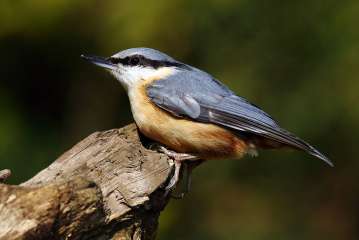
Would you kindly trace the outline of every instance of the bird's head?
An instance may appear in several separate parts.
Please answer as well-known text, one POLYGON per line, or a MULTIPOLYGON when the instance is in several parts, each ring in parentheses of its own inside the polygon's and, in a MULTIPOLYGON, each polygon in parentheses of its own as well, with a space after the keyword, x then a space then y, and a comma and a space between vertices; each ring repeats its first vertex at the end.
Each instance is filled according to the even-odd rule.
POLYGON ((178 71, 185 70, 188 66, 175 60, 169 56, 157 50, 148 48, 131 48, 117 53, 107 58, 89 55, 82 55, 80 56, 91 62, 110 71, 123 86, 128 90, 135 86, 142 81, 155 78, 160 79, 177 72, 178 71))

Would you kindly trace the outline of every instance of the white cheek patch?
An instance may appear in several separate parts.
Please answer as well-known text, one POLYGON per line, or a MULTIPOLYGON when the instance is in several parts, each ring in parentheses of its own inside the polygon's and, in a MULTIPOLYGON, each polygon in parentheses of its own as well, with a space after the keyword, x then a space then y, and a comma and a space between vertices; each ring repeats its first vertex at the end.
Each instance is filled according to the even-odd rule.
POLYGON ((173 74, 177 72, 176 68, 170 67, 162 67, 157 69, 149 68, 151 67, 131 66, 127 66, 123 67, 118 69, 119 70, 111 71, 111 72, 115 77, 125 88, 127 91, 130 88, 135 86, 143 81, 154 78, 161 79, 173 74))
POLYGON ((130 67, 130 70, 129 68, 128 72, 134 82, 144 79, 146 79, 156 74, 158 70, 152 68, 146 67, 134 66, 136 67, 130 67))
POLYGON ((132 66, 130 67, 125 67, 124 66, 125 70, 121 76, 125 85, 127 85, 127 88, 129 88, 133 87, 145 79, 149 78, 150 76, 155 75, 156 71, 157 70, 149 68, 136 66, 132 66))

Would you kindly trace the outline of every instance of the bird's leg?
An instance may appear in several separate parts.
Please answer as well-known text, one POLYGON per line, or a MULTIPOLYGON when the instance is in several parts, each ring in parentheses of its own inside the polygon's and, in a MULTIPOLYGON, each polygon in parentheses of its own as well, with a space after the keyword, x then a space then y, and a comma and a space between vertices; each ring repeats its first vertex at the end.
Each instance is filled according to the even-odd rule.
POLYGON ((169 183, 166 187, 166 191, 168 192, 170 190, 178 183, 179 180, 180 170, 183 162, 184 165, 183 174, 185 188, 183 192, 178 196, 175 197, 180 198, 181 198, 189 191, 191 182, 191 176, 192 168, 194 167, 188 166, 189 163, 184 161, 192 161, 197 160, 200 158, 199 157, 189 154, 183 153, 179 153, 169 150, 166 148, 162 146, 158 146, 158 150, 163 153, 165 154, 174 160, 174 174, 171 179, 169 183))

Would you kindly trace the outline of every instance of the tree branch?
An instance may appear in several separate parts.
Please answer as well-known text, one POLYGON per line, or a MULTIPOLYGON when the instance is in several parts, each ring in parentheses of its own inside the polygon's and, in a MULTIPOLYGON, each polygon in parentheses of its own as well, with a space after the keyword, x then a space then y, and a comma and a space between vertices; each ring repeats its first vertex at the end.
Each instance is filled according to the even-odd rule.
POLYGON ((162 154, 146 149, 141 142, 135 124, 133 124, 123 128, 94 133, 76 145, 60 157, 48 167, 29 180, 18 186, 0 184, 0 239, 155 239, 159 215, 170 199, 161 187, 171 175, 171 160, 162 154))

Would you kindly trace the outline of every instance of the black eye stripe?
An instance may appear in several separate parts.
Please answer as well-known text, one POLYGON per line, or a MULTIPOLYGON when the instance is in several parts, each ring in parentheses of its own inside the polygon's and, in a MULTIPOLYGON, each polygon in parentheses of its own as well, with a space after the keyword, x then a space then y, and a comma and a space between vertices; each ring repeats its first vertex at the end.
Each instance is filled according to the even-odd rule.
POLYGON ((175 67, 187 69, 189 68, 188 66, 182 63, 176 62, 164 61, 148 59, 141 55, 134 55, 123 58, 117 58, 111 57, 107 59, 113 64, 117 64, 121 63, 122 65, 129 66, 134 66, 151 67, 155 69, 156 69, 160 67, 175 67))
POLYGON ((117 64, 120 63, 121 59, 119 58, 110 57, 106 59, 113 64, 117 64))

